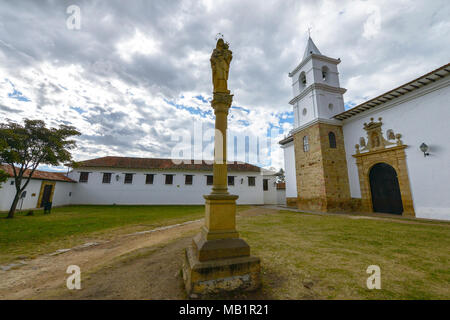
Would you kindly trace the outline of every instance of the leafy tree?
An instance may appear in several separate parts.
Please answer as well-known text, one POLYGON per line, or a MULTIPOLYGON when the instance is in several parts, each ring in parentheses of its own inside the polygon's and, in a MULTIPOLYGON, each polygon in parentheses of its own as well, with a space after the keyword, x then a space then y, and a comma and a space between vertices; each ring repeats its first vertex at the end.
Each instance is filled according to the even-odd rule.
MULTIPOLYGON (((6 182, 9 177, 7 173, 4 170, 0 169, 0 189, 2 183, 6 182)), ((0 141, 0 152, 5 149, 6 146, 0 141)), ((1 165, 3 161, 1 157, 0 158, 0 165, 1 165)))
POLYGON ((9 177, 7 173, 4 171, 0 169, 0 187, 1 189, 1 184, 5 182, 6 182, 9 177))
POLYGON ((276 175, 277 175, 277 182, 281 183, 285 182, 285 173, 283 169, 281 167, 280 169, 276 175))
POLYGON ((29 183, 35 171, 40 164, 57 165, 66 161, 72 161, 70 150, 76 147, 76 142, 70 138, 81 134, 73 126, 61 125, 57 128, 47 128, 44 121, 25 119, 23 125, 10 121, 6 123, 0 123, 0 147, 0 159, 11 167, 15 181, 16 193, 10 209, 7 218, 13 218, 21 194, 25 189, 29 183))

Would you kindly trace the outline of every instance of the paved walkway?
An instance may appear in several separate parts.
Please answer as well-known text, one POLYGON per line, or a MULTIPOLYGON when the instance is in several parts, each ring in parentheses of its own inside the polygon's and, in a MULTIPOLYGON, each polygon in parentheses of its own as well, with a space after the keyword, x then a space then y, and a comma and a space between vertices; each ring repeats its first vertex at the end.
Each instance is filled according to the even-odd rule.
POLYGON ((450 221, 439 220, 420 218, 411 217, 407 217, 399 215, 378 213, 372 213, 356 212, 352 213, 344 212, 321 212, 300 210, 296 208, 284 206, 285 205, 265 205, 263 206, 269 209, 280 210, 302 213, 321 215, 340 216, 352 219, 371 219, 378 220, 391 221, 401 223, 415 224, 428 225, 438 225, 450 227, 450 221))

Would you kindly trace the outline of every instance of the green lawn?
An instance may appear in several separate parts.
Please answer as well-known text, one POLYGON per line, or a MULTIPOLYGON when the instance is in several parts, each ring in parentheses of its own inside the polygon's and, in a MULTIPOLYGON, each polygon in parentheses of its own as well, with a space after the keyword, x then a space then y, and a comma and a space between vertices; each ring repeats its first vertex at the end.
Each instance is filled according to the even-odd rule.
POLYGON ((57 249, 71 247, 98 237, 102 239, 115 234, 152 229, 164 225, 168 225, 198 219, 204 217, 204 206, 117 206, 73 206, 54 208, 51 214, 44 215, 42 211, 35 211, 33 216, 25 216, 25 212, 17 213, 14 219, 3 219, 7 213, 0 213, 0 262, 8 261, 23 255, 30 256, 50 252, 57 249))
POLYGON ((399 221, 388 221, 368 219, 352 219, 344 216, 318 215, 282 211, 278 214, 253 217, 244 217, 239 220, 239 231, 251 246, 253 254, 262 258, 263 284, 264 297, 277 299, 450 299, 450 226, 447 222, 440 225, 403 223, 399 221), (365 272, 369 265, 378 265, 381 269, 381 290, 368 290, 366 284, 369 275, 365 272), (312 288, 305 287, 305 283, 312 288))

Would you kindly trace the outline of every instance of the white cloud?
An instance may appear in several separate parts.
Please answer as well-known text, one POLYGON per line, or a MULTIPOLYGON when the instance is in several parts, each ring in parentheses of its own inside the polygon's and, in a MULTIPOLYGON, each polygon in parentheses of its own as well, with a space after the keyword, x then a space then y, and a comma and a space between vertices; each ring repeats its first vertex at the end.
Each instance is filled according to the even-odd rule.
MULTIPOLYGON (((230 135, 247 136, 251 139, 264 138, 272 127, 283 128, 275 139, 281 139, 293 126, 284 119, 292 110, 288 102, 293 97, 288 74, 300 61, 306 42, 308 27, 312 27, 312 37, 322 53, 343 60, 339 66, 341 85, 348 89, 344 98, 346 102, 359 103, 440 66, 448 62, 450 24, 448 18, 450 10, 446 0, 396 1, 381 0, 373 1, 264 1, 209 1, 85 1, 81 0, 76 3, 81 8, 82 22, 80 30, 68 30, 65 25, 66 5, 63 1, 40 4, 34 1, 4 2, 0 5, 0 122, 7 118, 19 121, 25 117, 45 119, 52 126, 63 123, 75 125, 83 134, 79 139, 79 147, 74 154, 77 160, 107 155, 170 157, 173 135, 189 133, 198 122, 205 128, 213 127, 214 119, 209 102, 212 89, 209 59, 217 32, 222 32, 230 43, 233 54, 229 83, 234 99, 229 119, 230 135)), ((272 152, 271 165, 281 167, 283 163, 282 151, 278 148, 272 152)))
POLYGON ((146 55, 153 55, 159 52, 159 42, 155 39, 146 35, 137 28, 134 35, 131 39, 120 42, 116 46, 119 54, 122 58, 128 62, 132 59, 133 56, 137 54, 146 55))

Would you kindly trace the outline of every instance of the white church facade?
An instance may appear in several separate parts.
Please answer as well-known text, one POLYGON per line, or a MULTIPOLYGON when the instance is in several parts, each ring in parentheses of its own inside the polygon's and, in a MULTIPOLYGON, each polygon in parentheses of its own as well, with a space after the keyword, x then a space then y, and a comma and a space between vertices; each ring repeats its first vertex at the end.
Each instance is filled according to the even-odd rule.
POLYGON ((347 90, 340 87, 338 68, 339 60, 322 55, 310 37, 302 61, 289 75, 292 79, 293 98, 290 102, 294 112, 294 129, 280 143, 284 151, 287 202, 303 210, 336 212, 341 211, 380 212, 423 218, 450 220, 450 124, 450 64, 445 65, 403 85, 345 111, 343 95, 347 90))
MULTIPOLYGON (((203 161, 179 164, 177 160, 167 159, 120 157, 102 157, 79 162, 76 168, 72 168, 67 174, 42 171, 36 171, 25 192, 18 204, 18 209, 31 209, 43 207, 46 202, 52 202, 52 206, 78 205, 203 205, 205 201, 203 195, 211 193, 212 184, 212 165, 203 161)), ((285 199, 284 189, 277 182, 277 173, 247 163, 233 162, 228 165, 228 188, 230 193, 239 195, 237 205, 246 205, 281 204, 285 199)), ((2 184, 0 190, 0 212, 9 210, 15 194, 15 189, 12 171, 8 166, 1 167, 11 175, 8 181, 2 184)))

